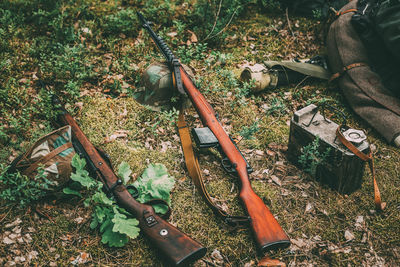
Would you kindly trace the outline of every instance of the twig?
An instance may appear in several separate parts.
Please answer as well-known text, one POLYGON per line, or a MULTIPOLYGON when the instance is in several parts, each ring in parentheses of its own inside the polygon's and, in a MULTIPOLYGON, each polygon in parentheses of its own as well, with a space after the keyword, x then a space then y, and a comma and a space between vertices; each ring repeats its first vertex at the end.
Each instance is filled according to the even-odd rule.
POLYGON ((207 265, 216 266, 218 265, 216 265, 210 261, 206 260, 207 259, 203 259, 201 260, 207 264, 207 265))
POLYGON ((307 76, 304 78, 295 86, 294 91, 295 92, 296 92, 298 87, 306 80, 312 76, 307 76))
POLYGON ((12 208, 10 208, 6 214, 5 214, 3 218, 0 219, 0 223, 7 217, 10 212, 11 212, 12 208))
POLYGON ((44 212, 38 209, 36 205, 34 208, 34 210, 37 214, 43 218, 47 219, 54 224, 55 223, 51 216, 44 212))
POLYGON ((220 31, 208 38, 206 37, 203 41, 207 40, 208 39, 214 38, 215 37, 224 31, 229 26, 233 19, 233 18, 235 15, 238 9, 237 7, 236 9, 232 14, 232 16, 231 16, 229 21, 228 22, 224 27, 224 28, 220 30, 220 31))
POLYGON ((286 12, 284 13, 286 13, 286 17, 289 29, 293 37, 295 37, 292 29, 288 13, 288 8, 286 8, 286 12))
POLYGON ((222 4, 222 0, 220 0, 219 5, 218 11, 217 11, 215 19, 214 24, 210 32, 205 38, 203 41, 207 40, 209 37, 213 32, 216 26, 219 16, 222 4))

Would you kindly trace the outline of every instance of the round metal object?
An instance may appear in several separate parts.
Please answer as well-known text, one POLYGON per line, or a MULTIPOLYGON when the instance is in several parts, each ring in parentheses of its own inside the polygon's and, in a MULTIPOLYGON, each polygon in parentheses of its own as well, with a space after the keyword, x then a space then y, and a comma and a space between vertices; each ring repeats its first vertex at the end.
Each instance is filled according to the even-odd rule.
POLYGON ((167 229, 163 229, 160 231, 160 235, 162 236, 166 236, 168 234, 168 230, 167 229))
POLYGON ((351 128, 342 133, 344 134, 343 135, 346 139, 354 144, 360 144, 364 141, 365 141, 367 137, 366 137, 365 133, 361 130, 357 130, 351 128))
MULTIPOLYGON (((170 69, 168 64, 165 62, 155 62, 148 66, 148 67, 142 74, 140 83, 143 90, 135 94, 135 98, 138 102, 147 106, 154 110, 167 109, 171 108, 173 105, 172 99, 179 96, 179 95, 173 84, 173 75, 170 69)), ((186 65, 182 65, 185 70, 189 75, 191 77, 193 77, 193 73, 186 65)))

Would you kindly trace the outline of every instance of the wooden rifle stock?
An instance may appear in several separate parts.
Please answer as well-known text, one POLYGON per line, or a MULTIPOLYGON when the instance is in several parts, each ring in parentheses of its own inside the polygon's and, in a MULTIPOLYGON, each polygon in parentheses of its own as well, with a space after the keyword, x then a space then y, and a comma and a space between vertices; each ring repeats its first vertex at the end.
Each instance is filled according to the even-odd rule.
POLYGON ((112 191, 118 203, 138 219, 141 230, 171 263, 177 266, 184 266, 202 257, 206 254, 206 248, 161 218, 156 214, 151 206, 139 203, 134 199, 108 164, 91 143, 79 127, 71 115, 65 111, 60 117, 61 122, 71 126, 73 138, 78 152, 84 155, 86 160, 92 162, 93 170, 105 185, 108 190, 112 191))
POLYGON ((242 155, 226 132, 225 132, 215 115, 215 112, 193 83, 188 75, 182 67, 180 67, 181 76, 184 88, 205 126, 209 127, 216 137, 222 150, 236 170, 241 183, 240 192, 239 196, 244 205, 247 212, 251 219, 251 227, 255 236, 258 247, 261 251, 278 248, 283 248, 289 246, 290 242, 288 237, 270 211, 259 196, 253 190, 249 180, 246 163, 242 155))

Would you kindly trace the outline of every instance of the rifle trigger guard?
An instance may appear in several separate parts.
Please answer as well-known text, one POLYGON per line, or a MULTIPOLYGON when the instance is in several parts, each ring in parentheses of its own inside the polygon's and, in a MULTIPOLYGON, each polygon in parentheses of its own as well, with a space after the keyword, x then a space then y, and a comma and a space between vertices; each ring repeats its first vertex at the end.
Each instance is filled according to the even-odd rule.
POLYGON ((139 195, 139 191, 138 190, 133 184, 128 184, 130 185, 126 185, 125 187, 131 195, 132 197, 136 199, 139 195))
POLYGON ((227 216, 224 221, 230 226, 234 227, 235 228, 239 226, 245 225, 249 224, 252 220, 251 221, 251 217, 247 216, 227 216))
POLYGON ((113 192, 117 186, 124 184, 122 183, 124 182, 120 179, 119 179, 110 187, 109 191, 113 192))
POLYGON ((236 172, 235 166, 231 163, 229 159, 225 156, 226 157, 222 158, 221 163, 222 166, 225 171, 229 174, 235 174, 236 172))

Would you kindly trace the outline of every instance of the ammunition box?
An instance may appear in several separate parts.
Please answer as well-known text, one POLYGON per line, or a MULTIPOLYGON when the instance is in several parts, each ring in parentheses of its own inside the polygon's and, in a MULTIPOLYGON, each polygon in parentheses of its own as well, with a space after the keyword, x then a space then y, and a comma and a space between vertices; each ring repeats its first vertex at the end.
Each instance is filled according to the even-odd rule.
MULTIPOLYGON (((299 162, 300 156, 304 153, 303 148, 312 143, 318 136, 319 142, 318 151, 320 156, 324 154, 325 158, 321 160, 316 160, 316 166, 311 174, 317 181, 343 194, 350 194, 361 187, 362 179, 366 163, 346 148, 336 137, 337 124, 321 115, 316 105, 312 104, 295 112, 290 124, 290 132, 288 148, 288 159, 296 165, 302 167, 299 162)), ((360 151, 366 154, 370 153, 370 147, 365 137, 353 143, 360 151)), ((363 132, 358 130, 350 129, 350 135, 357 136, 363 132)))

